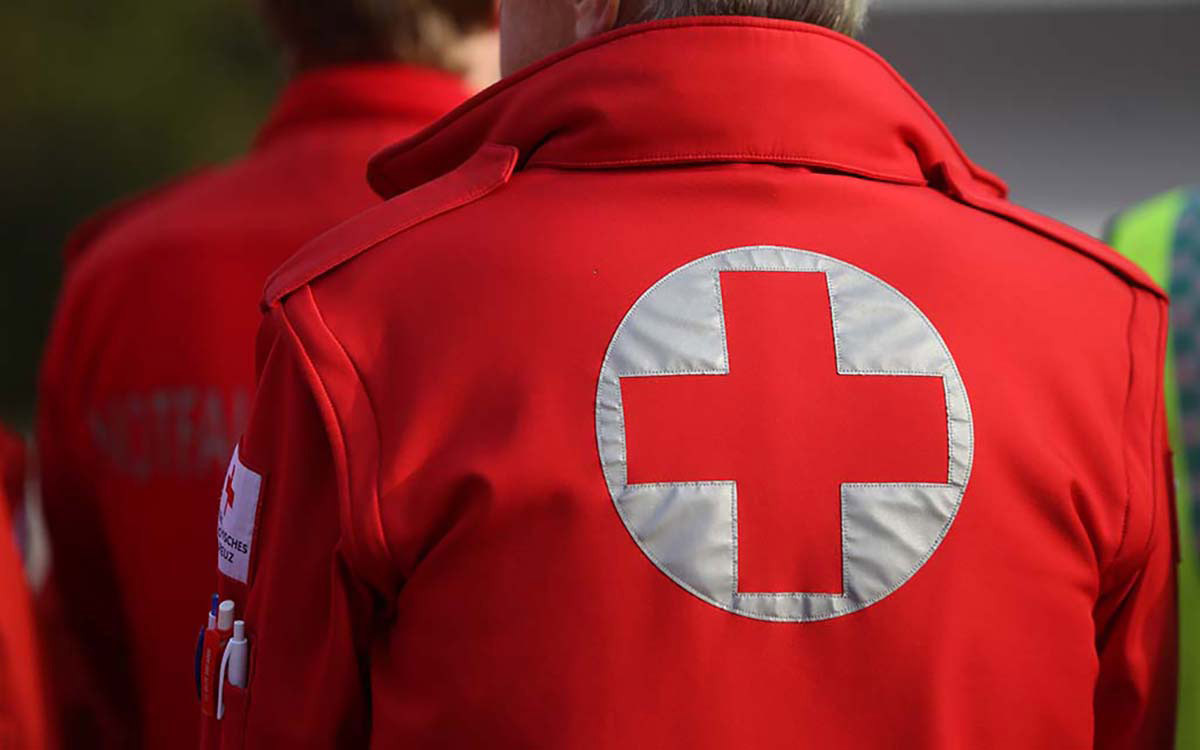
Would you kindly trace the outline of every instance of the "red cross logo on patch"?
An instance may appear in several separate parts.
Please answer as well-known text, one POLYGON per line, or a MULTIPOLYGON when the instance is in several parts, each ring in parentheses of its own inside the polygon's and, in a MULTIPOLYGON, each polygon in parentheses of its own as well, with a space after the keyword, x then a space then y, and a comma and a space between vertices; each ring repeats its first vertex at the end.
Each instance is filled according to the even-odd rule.
POLYGON ((800 622, 840 617, 876 603, 906 583, 934 552, 953 522, 967 485, 975 445, 966 389, 942 336, 917 306, 885 282, 847 263, 811 252, 779 247, 747 247, 708 256, 666 275, 636 302, 618 328, 605 358, 597 391, 597 441, 605 478, 620 518, 643 553, 675 583, 714 606, 758 620, 800 622))
POLYGON ((233 483, 235 468, 231 466, 227 476, 227 480, 225 488, 225 493, 226 499, 225 506, 227 510, 233 508, 235 501, 235 493, 233 483))

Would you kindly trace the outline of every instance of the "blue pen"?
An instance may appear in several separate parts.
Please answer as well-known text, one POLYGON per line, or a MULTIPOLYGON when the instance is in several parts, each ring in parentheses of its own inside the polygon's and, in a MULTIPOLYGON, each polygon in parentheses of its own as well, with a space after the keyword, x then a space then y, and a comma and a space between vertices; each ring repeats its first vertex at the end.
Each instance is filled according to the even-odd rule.
POLYGON ((202 697, 202 669, 204 638, 207 630, 215 628, 219 603, 219 595, 213 593, 206 628, 201 629, 198 635, 194 659, 194 675, 198 700, 202 697))

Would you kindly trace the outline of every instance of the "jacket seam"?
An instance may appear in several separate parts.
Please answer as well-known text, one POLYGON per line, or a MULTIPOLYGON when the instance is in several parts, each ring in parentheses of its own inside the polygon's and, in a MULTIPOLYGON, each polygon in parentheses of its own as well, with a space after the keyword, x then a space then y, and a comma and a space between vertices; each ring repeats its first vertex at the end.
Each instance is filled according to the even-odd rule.
MULTIPOLYGON (((1137 315, 1138 299, 1136 290, 1130 288, 1131 302, 1127 323, 1126 338, 1128 372, 1125 398, 1123 403, 1121 429, 1123 435, 1127 437, 1132 419, 1131 406, 1136 386, 1134 331, 1137 315)), ((1117 565, 1125 548, 1128 538, 1134 498, 1133 476, 1127 449, 1122 449, 1122 461, 1125 477, 1125 498, 1120 539, 1110 561, 1110 566, 1117 565)))
MULTIPOLYGON (((288 313, 285 305, 279 305, 278 309, 298 354, 311 376, 310 389, 315 397, 319 398, 332 419, 323 419, 327 428, 336 432, 341 445, 342 461, 346 475, 346 489, 349 496, 353 491, 350 481, 350 454, 348 437, 342 425, 338 409, 325 378, 321 375, 288 313)), ((322 317, 314 297, 306 285, 305 289, 310 295, 309 303, 312 307, 317 321, 350 362, 360 389, 366 397, 373 421, 378 426, 375 408, 364 388, 353 363, 322 317)), ((355 549, 356 557, 363 552, 353 529, 345 530, 355 549)), ((380 534, 380 541, 389 562, 391 557, 386 538, 380 534)), ((378 503, 373 501, 377 524, 382 528, 378 515, 378 503)), ((367 558, 374 559, 375 555, 371 554, 367 558)), ((347 497, 347 502, 351 502, 351 497, 347 497)), ((372 487, 377 484, 372 480, 372 487)))
MULTIPOLYGON (((1162 465, 1160 451, 1156 449, 1165 434, 1165 360, 1167 352, 1166 346, 1169 327, 1169 315, 1166 311, 1167 303, 1161 300, 1154 300, 1158 321, 1157 338, 1155 348, 1155 383, 1157 387, 1151 416, 1150 445, 1151 472, 1157 473, 1162 470, 1162 465)), ((1158 480, 1151 483, 1152 495, 1152 503, 1149 531, 1142 555, 1144 564, 1148 563, 1157 529, 1160 500, 1171 502, 1170 488, 1164 487, 1167 491, 1165 498, 1160 498, 1160 489, 1158 480)), ((1168 476, 1166 481, 1172 481, 1172 477, 1168 476)))
POLYGON ((693 151, 689 152, 658 153, 635 158, 621 159, 571 161, 567 160, 540 160, 533 156, 526 167, 560 169, 597 169, 646 166, 664 163, 669 160, 694 162, 711 161, 731 161, 802 166, 831 170, 878 180, 914 186, 928 186, 927 179, 865 169, 846 163, 810 158, 796 154, 748 152, 713 152, 693 151))
MULTIPOLYGON (((1118 565, 1123 554, 1130 554, 1136 571, 1140 571, 1144 566, 1152 548, 1157 520, 1160 488, 1154 477, 1158 465, 1155 448, 1159 439, 1157 433, 1162 419, 1157 415, 1163 406, 1163 394, 1161 385, 1164 375, 1161 357, 1165 356, 1164 341, 1166 318, 1162 313, 1162 302, 1154 298, 1157 318, 1155 352, 1157 364, 1154 368, 1154 383, 1158 385, 1149 416, 1148 454, 1150 459, 1150 513, 1145 541, 1140 549, 1127 552, 1135 497, 1133 473, 1127 451, 1122 451, 1122 455, 1126 478, 1126 499, 1120 540, 1110 562, 1110 566, 1118 565)), ((1127 332, 1129 371, 1129 383, 1126 396, 1122 430, 1127 435, 1134 416, 1130 408, 1137 385, 1134 323, 1136 319, 1139 302, 1137 289, 1131 289, 1133 300, 1127 332)))
POLYGON ((305 290, 318 322, 346 359, 369 408, 376 441, 376 457, 375 476, 370 478, 370 485, 375 493, 372 502, 373 520, 376 526, 375 531, 386 558, 383 562, 389 565, 394 565, 394 558, 384 529, 379 501, 381 496, 379 463, 382 459, 382 449, 383 443, 378 410, 357 363, 327 322, 318 304, 314 293, 310 286, 305 286, 305 290))

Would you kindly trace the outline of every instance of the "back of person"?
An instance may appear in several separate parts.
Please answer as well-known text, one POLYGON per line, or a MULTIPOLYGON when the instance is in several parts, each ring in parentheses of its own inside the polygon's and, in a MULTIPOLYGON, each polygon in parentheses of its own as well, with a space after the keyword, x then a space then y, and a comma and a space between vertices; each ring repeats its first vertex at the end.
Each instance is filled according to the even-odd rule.
POLYGON ((1181 558, 1180 577, 1180 704, 1177 748, 1200 747, 1200 563, 1197 553, 1200 548, 1200 439, 1200 188, 1174 190, 1133 207, 1113 220, 1108 237, 1113 246, 1140 266, 1171 295, 1171 336, 1166 371, 1166 396, 1176 479, 1181 558))
MULTIPOLYGON (((235 598, 250 635, 250 676, 227 691, 235 715, 222 730, 248 746, 572 748, 1152 748, 1169 744, 1173 723, 1175 611, 1172 523, 1160 396, 1166 301, 1147 276, 1100 243, 1007 203, 1002 182, 970 163, 934 114, 882 60, 844 35, 793 21, 706 17, 628 24, 514 74, 420 136, 375 158, 371 181, 389 201, 308 245, 272 278, 259 345, 260 385, 247 431, 234 454, 221 512, 223 593, 235 598)), ((544 21, 536 2, 505 3, 501 42, 544 21)), ((625 19, 611 3, 563 3, 583 30, 625 19)))
MULTIPOLYGON (((318 27, 321 13, 349 25, 350 2, 296 4, 268 3, 291 45, 301 71, 288 86, 250 153, 234 164, 200 173, 120 208, 83 228, 72 243, 68 272, 44 366, 39 429, 46 511, 55 554, 55 581, 70 628, 81 641, 99 689, 115 697, 127 736, 108 738, 114 745, 176 748, 194 745, 197 716, 193 653, 215 583, 207 560, 213 548, 213 499, 221 487, 228 451, 242 429, 253 390, 253 341, 263 283, 272 270, 308 240, 377 200, 365 183, 365 165, 375 150, 409 135, 462 101, 467 95, 458 76, 432 68, 431 49, 375 49, 353 40, 367 31, 350 28, 344 47, 324 52, 303 31, 328 34, 331 47, 339 42, 336 26, 318 27), (409 57, 423 61, 419 67, 394 61, 409 57)), ((381 37, 395 30, 378 19, 365 18, 381 37)), ((488 2, 478 2, 474 24, 488 21, 488 2)), ((415 26, 419 19, 391 18, 388 23, 415 26)))
POLYGON ((23 495, 25 463, 23 441, 0 426, 0 748, 19 748, 29 750, 45 750, 53 746, 45 710, 38 634, 34 622, 32 603, 14 528, 13 513, 23 495))

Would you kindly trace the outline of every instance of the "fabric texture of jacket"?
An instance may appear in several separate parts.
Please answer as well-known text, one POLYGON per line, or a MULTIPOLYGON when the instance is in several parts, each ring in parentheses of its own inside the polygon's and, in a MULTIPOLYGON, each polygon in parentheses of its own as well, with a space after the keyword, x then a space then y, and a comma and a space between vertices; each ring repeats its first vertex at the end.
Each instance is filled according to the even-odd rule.
POLYGON ((259 390, 220 498, 220 580, 250 630, 249 682, 228 692, 221 739, 228 747, 755 748, 1163 748, 1172 736, 1175 646, 1173 521, 1161 394, 1167 302, 1146 274, 1099 242, 1007 202, 1003 183, 969 161, 931 110, 882 59, 852 40, 818 27, 759 19, 705 18, 630 26, 565 51, 501 82, 422 133, 377 155, 368 174, 387 202, 314 240, 271 278, 258 345, 259 390))

